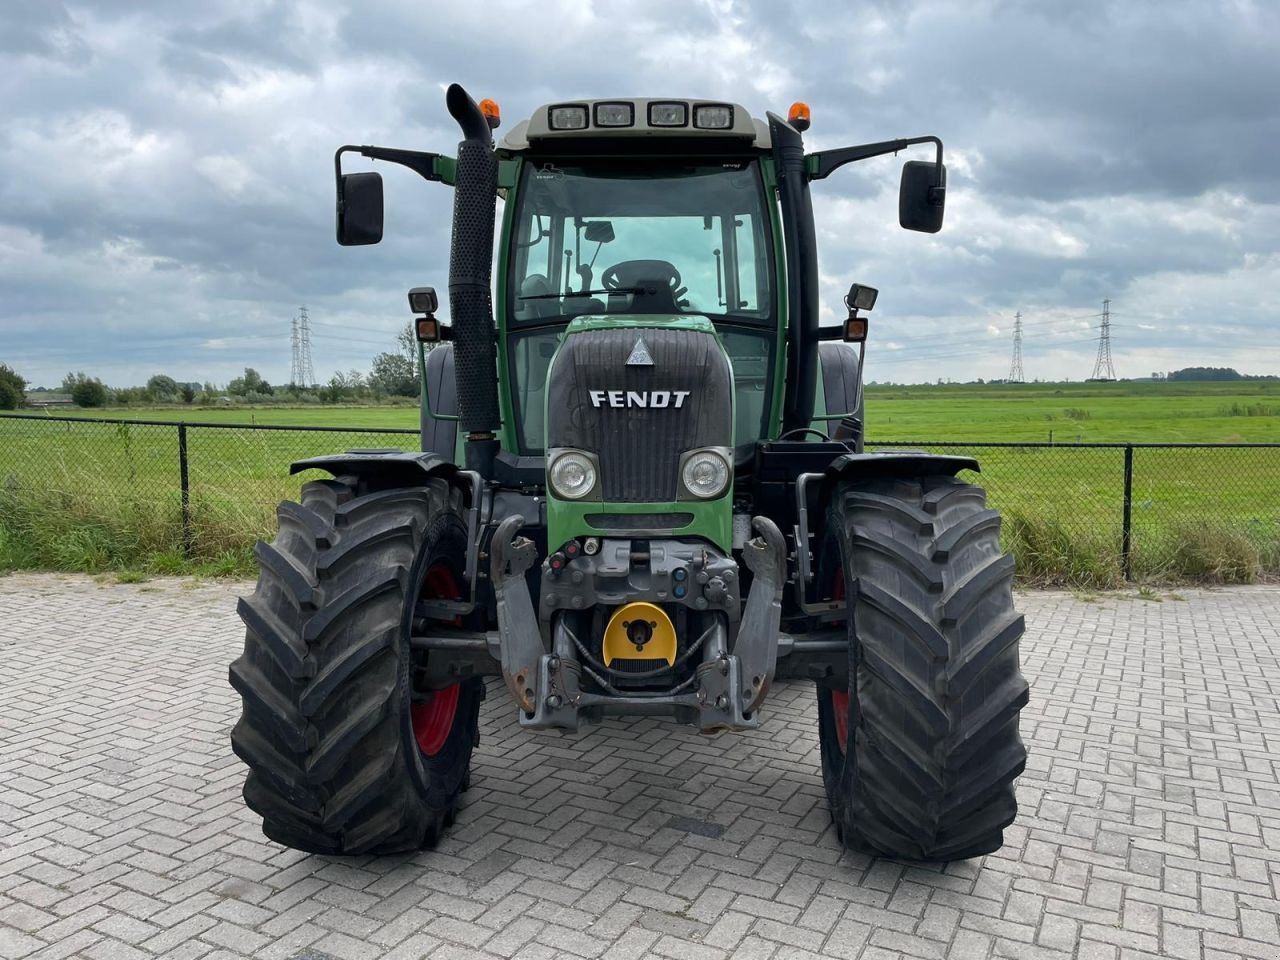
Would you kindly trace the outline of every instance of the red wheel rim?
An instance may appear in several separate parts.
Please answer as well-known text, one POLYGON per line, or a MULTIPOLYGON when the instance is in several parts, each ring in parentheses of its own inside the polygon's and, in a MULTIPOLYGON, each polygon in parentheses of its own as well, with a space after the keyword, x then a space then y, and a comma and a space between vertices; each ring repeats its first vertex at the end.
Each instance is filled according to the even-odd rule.
MULTIPOLYGON (((443 748, 453 727, 459 701, 460 685, 456 683, 427 695, 426 699, 411 703, 410 716, 413 732, 420 749, 427 757, 434 756, 443 748)), ((451 567, 444 561, 437 561, 428 569, 420 595, 424 598, 458 599, 460 595, 456 578, 451 567)), ((454 618, 455 625, 459 623, 461 618, 454 618)))
POLYGON ((426 700, 413 703, 411 707, 411 717, 415 738, 422 752, 428 756, 434 756, 442 749, 452 728, 459 699, 459 684, 455 684, 434 692, 426 700))
MULTIPOLYGON (((849 694, 847 690, 832 690, 832 705, 837 741, 842 752, 847 751, 849 715, 849 694)), ((837 601, 843 600, 846 595, 844 572, 841 568, 837 573, 832 589, 832 600, 837 601)), ((854 678, 850 678, 851 684, 854 678)))

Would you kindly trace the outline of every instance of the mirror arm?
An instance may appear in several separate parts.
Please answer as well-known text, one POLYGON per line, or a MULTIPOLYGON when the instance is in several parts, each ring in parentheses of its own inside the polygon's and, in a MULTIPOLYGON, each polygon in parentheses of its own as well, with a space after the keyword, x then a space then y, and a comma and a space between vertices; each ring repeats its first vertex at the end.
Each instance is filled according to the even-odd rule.
POLYGON ((932 143, 936 145, 936 163, 940 170, 943 162, 943 143, 938 137, 926 136, 852 146, 817 152, 806 157, 809 180, 822 180, 844 164, 889 154, 895 154, 909 146, 924 143, 932 143))
POLYGON ((335 153, 335 176, 341 178, 341 158, 344 153, 358 153, 362 156, 394 163, 407 167, 429 181, 452 183, 454 160, 436 153, 415 151, 366 145, 343 145, 335 153))

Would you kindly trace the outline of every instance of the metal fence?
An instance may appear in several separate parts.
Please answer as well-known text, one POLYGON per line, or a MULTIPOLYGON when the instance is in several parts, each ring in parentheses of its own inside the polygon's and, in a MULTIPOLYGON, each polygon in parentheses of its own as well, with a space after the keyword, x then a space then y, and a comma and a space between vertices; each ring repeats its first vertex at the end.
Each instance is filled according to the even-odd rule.
MULTIPOLYGON (((288 477, 287 466, 296 459, 355 448, 417 449, 417 429, 278 426, 0 414, 0 555, 19 530, 40 532, 24 540, 26 551, 39 549, 38 565, 100 567, 153 555, 208 559, 243 551, 254 539, 272 535, 276 503, 296 495, 299 483, 320 473, 288 477)), ((1016 553, 1024 581, 1105 586, 1127 579, 1186 578, 1237 581, 1280 571, 1280 444, 1035 443, 890 441, 868 444, 869 449, 909 448, 974 456, 983 465, 979 479, 993 506, 1003 511, 1005 544, 1016 553)))

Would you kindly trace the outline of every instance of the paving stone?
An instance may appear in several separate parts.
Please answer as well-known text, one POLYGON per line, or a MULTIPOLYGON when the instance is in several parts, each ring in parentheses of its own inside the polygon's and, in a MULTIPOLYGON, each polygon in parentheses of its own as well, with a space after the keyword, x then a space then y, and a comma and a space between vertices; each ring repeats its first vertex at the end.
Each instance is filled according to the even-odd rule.
POLYGON ((907 865, 840 851, 826 812, 818 763, 814 697, 806 684, 776 684, 761 731, 712 739, 652 719, 612 720, 569 737, 522 733, 498 684, 483 705, 473 779, 454 826, 436 850, 409 857, 323 858, 285 850, 267 840, 240 798, 244 768, 229 750, 228 733, 240 710, 225 671, 243 643, 233 597, 248 586, 168 580, 109 587, 79 576, 16 575, 0 578, 0 957, 204 960, 252 955, 271 960, 405 958, 814 958, 990 960, 1275 960, 1280 923, 1280 587, 1183 592, 1186 601, 1156 604, 1113 595, 1088 603, 1062 593, 1021 594, 1029 628, 1021 649, 1033 693, 1021 726, 1031 756, 1019 786, 1020 816, 997 854, 957 865, 907 865))

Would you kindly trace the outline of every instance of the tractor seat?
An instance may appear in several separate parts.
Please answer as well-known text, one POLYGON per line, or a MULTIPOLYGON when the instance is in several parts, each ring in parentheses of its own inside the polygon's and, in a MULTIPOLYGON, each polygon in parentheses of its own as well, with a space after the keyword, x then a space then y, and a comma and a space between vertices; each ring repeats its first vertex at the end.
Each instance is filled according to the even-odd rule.
POLYGON ((524 319, 532 319, 558 315, 560 306, 555 298, 546 296, 556 293, 548 278, 541 274, 530 274, 521 283, 519 297, 548 297, 544 299, 517 300, 516 315, 524 319))

